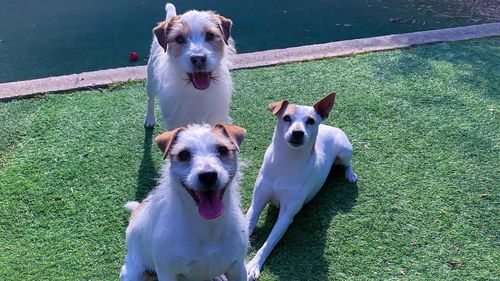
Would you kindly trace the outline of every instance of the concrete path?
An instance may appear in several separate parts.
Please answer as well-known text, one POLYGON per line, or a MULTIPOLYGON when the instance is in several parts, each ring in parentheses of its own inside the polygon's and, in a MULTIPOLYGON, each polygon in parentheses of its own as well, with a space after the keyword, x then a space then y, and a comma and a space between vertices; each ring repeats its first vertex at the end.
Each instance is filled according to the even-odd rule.
MULTIPOLYGON (((404 48, 433 43, 465 40, 495 36, 500 36, 500 23, 495 23, 452 28, 375 37, 342 41, 282 49, 278 49, 258 52, 239 54, 234 58, 232 69, 252 68, 310 60, 320 59, 378 51, 404 48)), ((146 66, 141 66, 102 70, 62 76, 6 83, 0 83, 0 101, 22 98, 51 92, 56 93, 84 89, 104 87, 112 83, 143 79, 146 79, 146 66)))

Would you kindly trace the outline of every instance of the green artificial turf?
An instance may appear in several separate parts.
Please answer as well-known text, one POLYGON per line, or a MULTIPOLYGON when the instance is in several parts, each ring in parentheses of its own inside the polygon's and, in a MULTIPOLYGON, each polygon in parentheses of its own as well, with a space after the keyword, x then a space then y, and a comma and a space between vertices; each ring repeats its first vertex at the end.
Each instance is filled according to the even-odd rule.
MULTIPOLYGON (((319 195, 301 211, 266 263, 260 280, 497 280, 500 275, 499 219, 500 155, 500 38, 492 38, 286 65, 233 72, 235 91, 231 111, 234 123, 247 128, 248 135, 242 146, 241 155, 247 162, 241 187, 243 209, 249 208, 252 188, 265 150, 270 142, 275 121, 266 108, 268 103, 285 98, 297 103, 311 104, 333 90, 337 92, 336 104, 327 123, 341 128, 348 134, 355 150, 353 165, 359 179, 357 184, 347 184, 339 172, 333 172, 319 195)), ((121 206, 128 200, 142 199, 155 182, 156 174, 161 165, 161 155, 152 140, 162 129, 145 130, 142 124, 146 106, 145 86, 142 82, 100 91, 85 91, 0 103, 0 280, 117 280, 125 252, 124 235, 128 214, 121 206)), ((277 216, 276 207, 264 210, 252 241, 250 258, 266 239, 277 216)))

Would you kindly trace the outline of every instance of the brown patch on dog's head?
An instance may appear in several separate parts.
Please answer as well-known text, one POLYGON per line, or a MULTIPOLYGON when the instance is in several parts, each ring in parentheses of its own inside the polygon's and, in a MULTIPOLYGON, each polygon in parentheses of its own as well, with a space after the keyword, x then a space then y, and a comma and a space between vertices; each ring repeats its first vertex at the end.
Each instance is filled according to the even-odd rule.
POLYGON ((175 57, 179 57, 182 53, 182 50, 188 39, 191 31, 190 26, 179 21, 177 24, 174 24, 167 40, 169 51, 170 54, 175 57), (180 43, 177 38, 180 38, 184 40, 184 42, 180 43))
POLYGON ((232 24, 233 24, 231 20, 220 15, 216 15, 218 18, 220 30, 223 36, 224 40, 227 46, 230 36, 231 38, 231 32, 232 24))
POLYGON ((217 14, 211 12, 213 20, 212 22, 204 26, 205 41, 213 46, 214 49, 221 53, 223 52, 226 45, 229 45, 229 41, 231 30, 232 22, 224 17, 217 14))
POLYGON ((286 100, 283 100, 271 103, 268 105, 268 109, 270 110, 273 115, 278 116, 280 112, 281 112, 286 108, 288 107, 289 103, 289 101, 285 99, 286 100))
POLYGON ((219 52, 220 53, 222 53, 226 45, 225 44, 224 38, 222 33, 220 29, 214 24, 209 24, 204 27, 205 39, 205 41, 209 44, 213 46, 213 48, 219 52))
POLYGON ((216 124, 213 129, 222 133, 224 137, 229 139, 233 145, 234 145, 235 149, 239 151, 239 147, 244 139, 246 135, 246 129, 234 125, 220 124, 216 124))
MULTIPOLYGON (((176 15, 158 24, 153 30, 153 32, 158 42, 166 52, 169 48, 173 48, 172 53, 176 58, 180 55, 183 44, 178 42, 176 38, 180 37, 187 41, 190 31, 189 25, 182 22, 181 20, 181 15, 176 15)), ((209 34, 207 38, 214 38, 206 41, 213 45, 216 50, 222 51, 226 45, 229 45, 229 39, 231 35, 232 21, 218 14, 209 12, 213 14, 213 24, 210 24, 205 27, 205 35, 209 34)))
POLYGON ((180 16, 174 16, 169 19, 167 19, 164 21, 160 23, 153 29, 153 33, 157 40, 160 45, 164 50, 166 52, 168 47, 168 43, 173 40, 172 39, 171 33, 174 29, 179 28, 183 25, 179 23, 180 16))
POLYGON ((294 116, 297 110, 297 107, 293 104, 289 104, 284 108, 282 110, 281 115, 284 116, 288 115, 289 116, 294 116))
POLYGON ((321 116, 323 120, 327 118, 328 118, 329 114, 333 107, 335 100, 335 92, 333 92, 325 97, 319 101, 313 106, 316 112, 321 116))
POLYGON ((155 141, 160 149, 163 153, 163 159, 166 159, 177 137, 178 133, 186 129, 182 126, 181 128, 177 128, 171 131, 166 132, 160 135, 155 138, 155 141))

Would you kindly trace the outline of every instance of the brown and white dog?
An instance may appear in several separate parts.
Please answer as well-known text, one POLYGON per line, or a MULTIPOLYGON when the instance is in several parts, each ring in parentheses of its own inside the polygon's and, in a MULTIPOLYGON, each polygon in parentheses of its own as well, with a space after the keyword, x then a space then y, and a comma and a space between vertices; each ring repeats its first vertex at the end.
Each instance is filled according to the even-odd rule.
POLYGON ((333 164, 339 164, 345 166, 345 179, 351 183, 357 182, 357 177, 352 168, 351 161, 353 153, 352 146, 346 135, 341 129, 321 124, 329 115, 335 100, 335 93, 331 93, 312 106, 292 104, 285 100, 269 104, 269 110, 278 118, 272 142, 265 153, 264 160, 254 187, 252 202, 246 216, 249 234, 253 231, 264 207, 269 203, 280 207, 278 218, 267 240, 247 266, 248 281, 259 279, 261 268, 275 246, 284 234, 296 215, 303 206, 313 198, 324 184, 333 164))
POLYGON ((205 124, 230 123, 229 108, 233 86, 229 70, 229 57, 236 53, 231 34, 232 21, 211 11, 200 11, 192 10, 177 16, 175 6, 167 2, 166 8, 166 19, 157 25, 153 30, 154 35, 147 68, 147 85, 148 103, 144 126, 149 127, 155 126, 155 96, 158 96, 162 116, 168 130, 194 123, 205 124))
POLYGON ((156 137, 156 141, 166 158, 170 156, 163 169, 160 183, 142 203, 128 202, 125 207, 133 212, 126 233, 127 254, 119 277, 123 281, 142 281, 148 271, 155 271, 159 281, 167 281, 190 280, 194 281, 221 280, 222 273, 230 281, 246 281, 245 261, 248 244, 247 228, 240 206, 238 185, 240 174, 238 163, 238 149, 245 136, 245 129, 230 125, 191 125, 186 128, 179 128, 156 137))

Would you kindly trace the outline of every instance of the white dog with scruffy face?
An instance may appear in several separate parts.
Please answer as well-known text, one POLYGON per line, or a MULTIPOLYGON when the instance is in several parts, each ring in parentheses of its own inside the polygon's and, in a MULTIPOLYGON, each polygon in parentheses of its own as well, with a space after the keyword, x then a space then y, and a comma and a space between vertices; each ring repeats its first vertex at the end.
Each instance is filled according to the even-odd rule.
POLYGON ((153 29, 154 36, 147 68, 147 86, 148 102, 147 111, 144 123, 147 128, 155 125, 155 96, 158 96, 161 112, 168 131, 191 123, 204 124, 230 123, 229 108, 233 86, 229 70, 229 56, 236 53, 231 34, 232 21, 211 11, 200 11, 192 10, 177 16, 175 6, 169 3, 166 6, 166 19, 153 29))
POLYGON ((320 100, 313 106, 306 106, 291 104, 286 100, 271 103, 268 108, 278 119, 272 142, 265 153, 264 160, 255 184, 251 206, 248 211, 246 217, 250 235, 257 224, 261 211, 269 202, 280 208, 278 218, 267 240, 247 266, 248 281, 259 279, 261 268, 274 247, 284 234, 296 215, 305 203, 309 202, 318 192, 324 184, 333 164, 339 164, 345 166, 345 179, 352 184, 358 179, 351 166, 352 146, 345 134, 341 129, 321 124, 320 123, 327 118, 333 106, 335 98, 335 92, 320 100))
POLYGON ((131 219, 126 231, 126 241, 128 250, 120 276, 121 281, 143 280, 147 271, 155 271, 159 281, 178 281, 182 280, 199 281, 211 280, 224 274, 228 281, 246 281, 245 259, 248 245, 248 235, 239 199, 238 183, 240 176, 237 151, 245 135, 245 129, 230 125, 191 125, 186 128, 179 128, 156 137, 157 144, 164 153, 165 158, 170 154, 170 161, 166 161, 159 184, 142 203, 130 202, 125 206, 132 211, 131 219))

